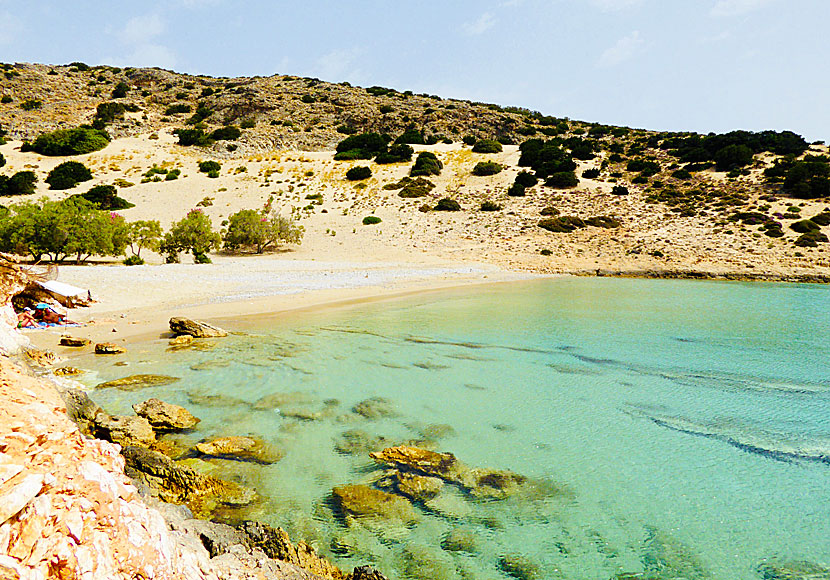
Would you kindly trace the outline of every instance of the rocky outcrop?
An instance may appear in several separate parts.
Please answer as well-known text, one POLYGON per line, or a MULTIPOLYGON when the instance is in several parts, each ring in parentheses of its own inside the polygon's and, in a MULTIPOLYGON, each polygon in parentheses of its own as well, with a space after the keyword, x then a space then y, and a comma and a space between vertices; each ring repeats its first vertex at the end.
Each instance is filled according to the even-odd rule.
POLYGON ((60 346, 71 347, 79 348, 88 346, 92 344, 92 342, 90 339, 82 338, 78 338, 66 335, 65 335, 60 338, 59 344, 60 346))
POLYGON ((220 328, 204 322, 192 320, 184 317, 174 317, 169 320, 169 324, 171 331, 178 335, 189 335, 195 338, 205 338, 226 337, 228 332, 220 328))
POLYGON ((79 389, 69 388, 61 391, 61 395, 66 406, 66 412, 68 416, 80 429, 83 434, 93 436, 94 422, 96 417, 103 412, 101 408, 89 398, 87 394, 79 389))
POLYGON ((125 447, 130 446, 136 446, 149 447, 155 443, 156 437, 151 425, 145 418, 132 416, 111 416, 103 412, 99 412, 92 421, 92 432, 93 436, 113 443, 117 443, 125 447))
POLYGON ((192 428, 201 421, 183 407, 165 402, 155 398, 151 398, 144 402, 133 405, 133 409, 137 415, 146 419, 154 429, 161 431, 179 431, 192 428))
POLYGON ((123 354, 127 351, 125 348, 118 346, 113 343, 106 342, 108 343, 99 343, 95 344, 95 354, 104 355, 110 355, 123 354))
POLYGON ((126 391, 131 391, 143 389, 149 387, 161 386, 174 383, 180 378, 163 375, 141 374, 139 375, 134 375, 98 384, 95 389, 115 388, 126 391))
POLYGON ((230 436, 213 438, 196 445, 196 450, 203 455, 227 459, 250 461, 265 464, 277 463, 283 456, 283 452, 256 437, 244 436, 230 436))

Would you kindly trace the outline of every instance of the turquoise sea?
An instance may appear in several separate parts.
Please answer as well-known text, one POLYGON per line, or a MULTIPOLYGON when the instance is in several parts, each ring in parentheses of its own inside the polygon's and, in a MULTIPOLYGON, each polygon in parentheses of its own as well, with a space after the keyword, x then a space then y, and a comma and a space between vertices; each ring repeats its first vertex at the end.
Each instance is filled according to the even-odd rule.
POLYGON ((192 460, 195 465, 254 486, 266 499, 244 515, 288 530, 292 538, 303 538, 344 568, 371 562, 391 578, 509 578, 503 556, 522 555, 530 578, 605 579, 629 573, 633 577, 737 580, 765 578, 762 565, 804 561, 830 566, 830 287, 809 285, 589 278, 560 278, 450 290, 394 300, 259 319, 220 321, 234 336, 171 353, 165 339, 134 345, 123 358, 79 357, 71 363, 94 371, 81 379, 90 385, 133 374, 150 373, 180 377, 177 383, 130 392, 107 389, 92 391, 92 398, 111 413, 131 413, 130 405, 154 396, 186 407, 203 420, 195 431, 179 438, 188 444, 213 435, 255 434, 285 451, 285 457, 273 466, 220 460, 192 460), (453 454, 468 466, 510 470, 533 480, 537 493, 483 502, 448 484, 429 506, 417 505, 418 523, 357 521, 348 525, 332 510, 331 489, 341 484, 375 482, 384 472, 364 453, 344 453, 344 431, 355 441, 392 445, 411 441, 453 454), (385 398, 395 414, 369 420, 351 411, 357 403, 375 397, 385 398))

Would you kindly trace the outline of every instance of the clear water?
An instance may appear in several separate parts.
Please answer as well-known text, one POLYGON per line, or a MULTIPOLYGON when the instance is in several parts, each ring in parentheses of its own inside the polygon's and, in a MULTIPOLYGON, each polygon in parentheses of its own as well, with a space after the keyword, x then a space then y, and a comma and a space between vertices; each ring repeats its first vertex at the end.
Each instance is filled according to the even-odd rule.
POLYGON ((97 371, 83 379, 90 384, 141 372, 181 376, 176 384, 127 393, 111 389, 96 391, 92 397, 111 413, 127 413, 131 404, 153 396, 185 406, 203 420, 189 440, 220 434, 257 434, 285 450, 285 459, 271 466, 217 460, 196 465, 255 486, 268 499, 248 515, 287 529, 292 536, 305 539, 344 568, 372 561, 391 577, 507 578, 498 565, 500 555, 520 553, 539 566, 543 578, 607 579, 621 573, 644 573, 647 577, 740 579, 759 578, 758 565, 764 560, 830 563, 830 288, 808 285, 718 283, 681 281, 567 278, 466 289, 314 313, 288 315, 255 322, 225 321, 224 326, 241 332, 206 350, 167 351, 166 340, 134 346, 126 357, 127 367, 113 365, 114 359, 86 357, 74 363, 97 371), (328 498, 333 485, 370 482, 381 473, 369 457, 338 454, 333 446, 344 430, 360 429, 394 443, 422 438, 426 425, 449 424, 454 432, 437 440, 436 449, 451 452, 468 465, 510 470, 555 483, 561 493, 534 499, 476 502, 458 492, 448 494, 441 510, 419 510, 419 522, 412 527, 359 525, 347 527, 331 513, 328 498), (250 405, 274 392, 300 392, 311 396, 303 408, 328 411, 321 420, 301 421, 250 405), (377 395, 392 400, 400 415, 376 420, 357 419, 348 411, 358 402, 377 395), (441 537, 457 528, 473 533, 475 553, 442 550, 441 537), (222 395, 226 400, 205 401, 203 395, 222 395))

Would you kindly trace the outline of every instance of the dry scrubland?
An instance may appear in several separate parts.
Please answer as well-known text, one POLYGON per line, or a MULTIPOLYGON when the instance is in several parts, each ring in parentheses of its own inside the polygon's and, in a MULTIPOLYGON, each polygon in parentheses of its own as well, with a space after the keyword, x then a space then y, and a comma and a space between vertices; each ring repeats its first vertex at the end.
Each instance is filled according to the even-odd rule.
MULTIPOLYGON (((679 178, 673 175, 685 165, 656 144, 670 135, 641 130, 592 133, 593 124, 544 117, 525 111, 378 89, 364 89, 293 77, 218 79, 181 75, 155 69, 124 69, 7 65, 2 92, 13 100, 0 105, 0 123, 10 141, 0 149, 7 162, 4 174, 31 169, 40 178, 33 199, 44 196, 59 200, 97 184, 119 185, 119 195, 136 206, 119 212, 128 220, 159 219, 165 228, 199 205, 217 227, 236 210, 262 207, 271 196, 282 214, 296 219, 306 228, 303 245, 290 247, 292 257, 359 260, 482 261, 515 270, 537 272, 618 273, 821 279, 830 273, 827 244, 801 248, 792 243, 801 235, 787 226, 824 211, 827 199, 792 199, 762 175, 781 156, 760 152, 739 172, 717 171, 713 166, 679 178), (407 175, 412 162, 379 165, 368 160, 335 162, 333 148, 348 133, 378 131, 396 137, 410 127, 439 142, 431 145, 414 145, 415 151, 431 150, 445 166, 440 175, 428 177, 436 186, 426 197, 402 199, 398 190, 383 189, 407 175), (43 181, 51 169, 68 158, 19 152, 21 143, 47 131, 93 121, 97 104, 121 101, 136 110, 106 125, 114 140, 101 151, 70 157, 90 167, 94 179, 67 191, 51 191, 43 181), (520 168, 518 144, 530 138, 550 139, 557 122, 561 138, 584 137, 594 146, 593 159, 577 160, 578 186, 562 189, 538 183, 519 198, 506 195, 520 168), (186 122, 201 106, 212 113, 201 121, 206 133, 228 124, 244 126, 239 140, 219 141, 204 147, 178 145, 173 129, 193 127, 186 122), (618 228, 584 227, 563 234, 540 229, 541 210, 551 207, 561 216, 610 216, 620 223, 618 228), (513 142, 497 154, 475 153, 460 140, 470 136, 513 142), (780 223, 783 236, 771 237, 750 220, 735 219, 737 212, 756 212, 780 223), (183 172, 178 180, 141 183, 142 175, 154 165, 183 172), (645 178, 627 168, 637 158, 658 162, 659 171, 645 178), (505 168, 494 176, 477 177, 471 171, 479 161, 495 161, 505 168), (345 180, 347 169, 359 165, 372 167, 372 178, 356 182, 345 180), (218 179, 198 172, 199 160, 214 159, 223 165, 218 179), (460 202, 461 211, 423 211, 445 196, 460 202), (666 189, 685 199, 681 204, 654 197, 666 189), (113 87, 123 81, 128 88, 125 98, 112 99, 113 87), (362 219, 370 214, 382 218, 380 224, 362 225, 362 219), (614 185, 626 185, 629 195, 612 195, 614 185), (600 169, 596 179, 581 177, 585 169, 600 169), (482 212, 481 204, 489 200, 501 209, 482 212), (41 103, 30 111, 20 106, 27 100, 41 103), (176 103, 189 112, 170 113, 176 103)), ((805 154, 826 155, 827 147, 814 143, 805 154)), ((4 206, 24 198, 0 198, 4 206)))

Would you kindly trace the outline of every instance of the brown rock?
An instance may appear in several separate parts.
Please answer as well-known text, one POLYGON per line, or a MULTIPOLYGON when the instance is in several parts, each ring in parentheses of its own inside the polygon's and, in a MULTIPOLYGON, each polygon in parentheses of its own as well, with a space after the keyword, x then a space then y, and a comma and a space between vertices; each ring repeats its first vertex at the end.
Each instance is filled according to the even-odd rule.
POLYGON ((396 488, 398 492, 414 501, 427 501, 437 496, 443 487, 443 483, 441 479, 435 477, 423 476, 405 472, 396 472, 395 476, 396 482, 396 488))
POLYGON ((201 421, 184 408, 180 406, 164 402, 156 398, 152 398, 142 403, 133 405, 132 407, 136 414, 147 419, 153 428, 165 431, 177 431, 192 428, 201 421))
POLYGON ((181 335, 177 336, 170 340, 168 344, 171 346, 185 346, 190 345, 193 341, 193 336, 186 334, 181 335))
POLYGON ((222 329, 204 322, 192 320, 184 317, 174 317, 169 320, 169 325, 171 330, 178 335, 186 334, 196 338, 204 338, 223 337, 227 336, 227 332, 222 329))
POLYGON ((82 338, 78 338, 66 335, 65 335, 60 338, 59 346, 74 347, 84 347, 88 346, 93 343, 90 339, 82 338))
POLYGON ((459 478, 462 465, 452 453, 440 453, 410 446, 398 446, 385 449, 379 452, 371 453, 370 457, 379 462, 387 464, 403 471, 416 471, 428 476, 439 477, 446 480, 456 482, 459 478))
POLYGON ((400 496, 391 494, 362 485, 337 486, 331 491, 335 504, 349 523, 349 516, 358 518, 369 517, 398 520, 404 523, 410 523, 416 521, 417 517, 410 503, 400 496))
POLYGON ((30 474, 25 476, 22 480, 7 491, 5 491, 0 502, 0 521, 4 522, 18 513, 33 499, 39 494, 43 486, 44 478, 43 474, 30 474))
POLYGON ((246 436, 231 436, 214 438, 196 445, 196 450, 205 455, 228 459, 256 461, 257 463, 270 464, 279 461, 284 455, 282 451, 267 445, 262 439, 246 436))
POLYGON ((470 470, 469 475, 463 483, 468 487, 473 495, 480 498, 498 499, 502 499, 515 494, 520 491, 521 486, 526 482, 527 478, 521 475, 505 470, 498 470, 483 468, 479 468, 470 470))
POLYGON ((118 346, 112 343, 97 343, 95 346, 95 354, 104 354, 108 355, 117 354, 122 354, 126 352, 125 348, 118 346))
POLYGON ((179 380, 179 378, 162 375, 141 374, 139 375, 133 375, 119 379, 98 384, 95 389, 111 388, 115 388, 126 391, 131 391, 151 387, 171 384, 179 380))
POLYGON ((68 417, 77 424, 82 433, 92 436, 94 431, 94 423, 97 416, 102 413, 102 409, 90 399, 86 393, 78 389, 73 389, 69 388, 61 392, 61 396, 65 404, 68 417))
POLYGON ((150 447, 156 440, 155 434, 148 420, 142 417, 124 416, 110 416, 102 412, 96 415, 92 428, 95 437, 125 446, 131 446, 150 447))
POLYGON ((393 417, 398 415, 392 402, 386 398, 380 397, 372 397, 356 404, 352 410, 356 413, 368 419, 375 419, 387 417, 393 417))
POLYGON ((26 357, 32 364, 43 367, 48 367, 58 362, 59 358, 54 352, 48 350, 30 349, 25 350, 26 357))
POLYGON ((85 371, 81 369, 69 366, 60 367, 53 370, 53 374, 57 376, 76 376, 84 373, 85 371))

